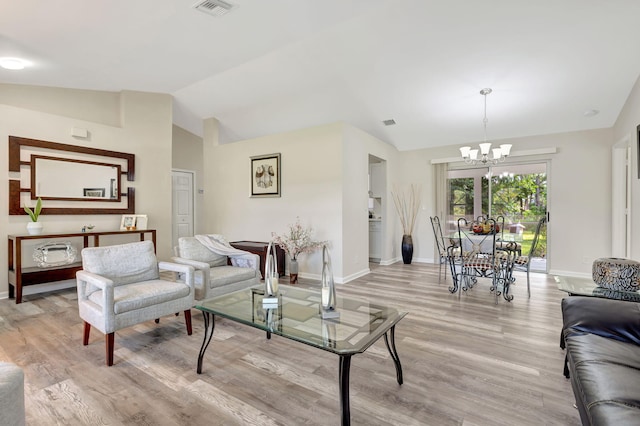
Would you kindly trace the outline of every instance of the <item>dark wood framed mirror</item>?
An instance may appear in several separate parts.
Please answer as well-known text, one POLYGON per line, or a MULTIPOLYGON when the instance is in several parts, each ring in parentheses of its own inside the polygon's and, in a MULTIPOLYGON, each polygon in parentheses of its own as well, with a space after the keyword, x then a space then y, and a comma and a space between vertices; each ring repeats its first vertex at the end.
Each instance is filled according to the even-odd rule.
POLYGON ((135 214, 134 188, 129 187, 124 191, 122 185, 122 177, 129 181, 134 181, 135 173, 135 155, 119 152, 19 137, 9 135, 9 173, 15 175, 9 179, 9 215, 22 215, 26 193, 31 200, 40 199, 54 201, 48 207, 45 203, 41 214, 57 215, 80 214, 135 214))

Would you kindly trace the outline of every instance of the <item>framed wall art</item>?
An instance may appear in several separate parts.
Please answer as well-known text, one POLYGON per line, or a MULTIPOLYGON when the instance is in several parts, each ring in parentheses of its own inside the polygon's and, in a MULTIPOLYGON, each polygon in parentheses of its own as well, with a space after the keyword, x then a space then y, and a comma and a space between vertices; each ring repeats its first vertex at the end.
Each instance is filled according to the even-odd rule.
POLYGON ((251 197, 281 197, 281 157, 280 153, 265 155, 251 157, 251 197))

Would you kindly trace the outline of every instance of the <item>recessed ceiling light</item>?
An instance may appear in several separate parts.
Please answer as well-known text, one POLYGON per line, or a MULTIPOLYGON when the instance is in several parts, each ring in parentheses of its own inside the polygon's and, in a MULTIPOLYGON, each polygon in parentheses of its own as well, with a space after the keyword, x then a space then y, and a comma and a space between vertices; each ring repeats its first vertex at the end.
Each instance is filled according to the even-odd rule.
POLYGON ((24 69, 27 64, 27 62, 19 58, 9 57, 0 58, 0 67, 10 70, 19 70, 24 69))
POLYGON ((594 109, 590 109, 588 110, 587 110, 582 114, 586 117, 592 117, 598 114, 599 112, 599 110, 594 109))

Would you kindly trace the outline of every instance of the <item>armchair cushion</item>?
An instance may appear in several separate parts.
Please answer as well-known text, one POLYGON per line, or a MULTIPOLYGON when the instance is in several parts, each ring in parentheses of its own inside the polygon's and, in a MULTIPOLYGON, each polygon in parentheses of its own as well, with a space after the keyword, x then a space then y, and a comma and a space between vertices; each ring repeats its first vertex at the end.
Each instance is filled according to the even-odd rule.
POLYGON ((251 268, 228 266, 222 266, 210 269, 210 276, 211 288, 219 287, 239 281, 248 280, 256 278, 257 274, 255 269, 251 268))
POLYGON ((83 270, 93 273, 112 280, 115 286, 149 280, 159 279, 159 271, 151 240, 138 243, 102 247, 86 248, 82 250, 82 256, 83 270))
POLYGON ((214 253, 203 245, 195 238, 180 238, 178 245, 178 256, 182 258, 203 262, 209 264, 211 267, 227 265, 227 256, 214 253))
MULTIPOLYGON (((186 284, 177 287, 176 283, 162 280, 151 280, 122 286, 114 287, 114 299, 113 310, 115 314, 119 314, 144 308, 175 300, 189 296, 190 287, 186 284)), ((89 294, 88 299, 94 303, 102 307, 104 298, 102 289, 89 294)))

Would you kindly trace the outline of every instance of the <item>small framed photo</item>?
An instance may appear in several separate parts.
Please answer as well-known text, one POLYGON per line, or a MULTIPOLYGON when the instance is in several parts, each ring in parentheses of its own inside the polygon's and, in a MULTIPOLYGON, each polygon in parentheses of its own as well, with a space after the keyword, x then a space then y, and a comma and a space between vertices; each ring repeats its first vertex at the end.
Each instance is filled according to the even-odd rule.
POLYGON ((110 179, 110 197, 111 199, 115 199, 119 198, 118 187, 116 180, 117 179, 110 179))
POLYGON ((83 196, 88 197, 99 198, 103 198, 105 195, 105 188, 83 188, 83 196))
POLYGON ((260 197, 281 197, 281 153, 274 154, 255 156, 251 157, 251 197, 257 198, 260 197))
POLYGON ((136 228, 136 219, 137 219, 136 215, 122 215, 121 221, 120 230, 125 231, 135 230, 136 228))
POLYGON ((136 225, 135 225, 137 230, 147 230, 148 217, 145 215, 139 214, 141 215, 135 215, 136 217, 136 225))

